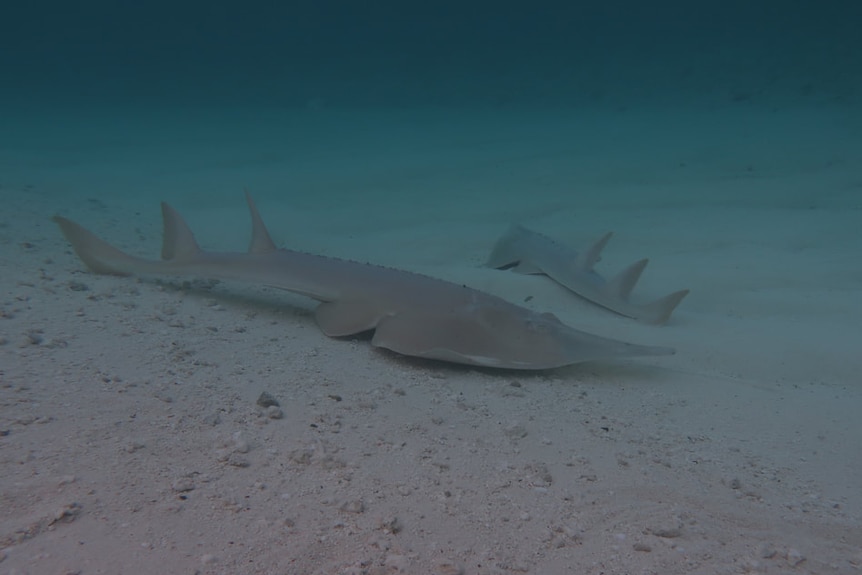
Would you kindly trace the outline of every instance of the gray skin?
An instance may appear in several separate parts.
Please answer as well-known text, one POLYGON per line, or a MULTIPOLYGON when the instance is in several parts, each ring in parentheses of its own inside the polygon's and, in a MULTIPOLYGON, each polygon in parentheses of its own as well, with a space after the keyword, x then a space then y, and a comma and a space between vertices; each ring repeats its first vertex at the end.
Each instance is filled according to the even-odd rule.
POLYGON ((167 204, 162 204, 164 227, 162 261, 131 256, 105 242, 75 222, 57 215, 53 218, 82 261, 95 273, 140 276, 187 276, 257 283, 304 295, 320 302, 315 314, 320 329, 329 337, 347 336, 373 330, 372 344, 405 355, 476 366, 525 370, 548 369, 586 361, 674 354, 671 348, 639 345, 605 338, 569 327, 551 314, 535 312, 471 288, 411 272, 284 249, 276 248, 251 198, 246 194, 254 228, 248 253, 202 251, 183 218, 167 204))
POLYGON ((609 281, 594 271, 594 265, 600 258, 601 252, 613 234, 608 232, 583 252, 578 252, 546 236, 516 224, 498 240, 487 263, 488 267, 511 270, 523 274, 543 274, 581 297, 618 314, 651 324, 664 324, 690 290, 680 290, 650 302, 636 303, 630 301, 630 294, 648 263, 648 259, 641 259, 625 268, 609 281))

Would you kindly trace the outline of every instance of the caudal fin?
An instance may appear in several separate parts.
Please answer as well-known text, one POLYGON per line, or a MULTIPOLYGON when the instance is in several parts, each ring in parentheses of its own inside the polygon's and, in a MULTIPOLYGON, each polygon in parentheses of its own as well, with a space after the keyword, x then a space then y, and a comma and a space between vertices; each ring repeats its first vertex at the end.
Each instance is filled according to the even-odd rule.
POLYGON ((52 220, 57 223, 64 236, 71 245, 74 251, 91 271, 102 274, 125 275, 130 275, 126 264, 133 263, 136 259, 104 241, 82 226, 73 221, 61 216, 54 216, 52 220))
MULTIPOLYGON (((75 252, 90 270, 99 274, 128 275, 151 272, 158 273, 165 271, 164 265, 157 261, 139 258, 128 254, 106 242, 79 224, 62 216, 53 216, 53 221, 58 224, 63 235, 72 246, 75 252)), ((180 214, 168 204, 162 202, 162 210, 164 227, 163 234, 162 259, 171 262, 181 262, 193 260, 201 251, 193 234, 180 214)))

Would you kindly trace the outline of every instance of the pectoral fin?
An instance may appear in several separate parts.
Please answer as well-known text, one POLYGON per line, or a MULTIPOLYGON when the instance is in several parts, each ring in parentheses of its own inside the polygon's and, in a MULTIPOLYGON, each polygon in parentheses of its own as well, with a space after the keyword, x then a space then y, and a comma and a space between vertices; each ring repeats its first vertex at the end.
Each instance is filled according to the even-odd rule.
POLYGON ((365 300, 340 300, 320 304, 315 311, 316 322, 325 335, 332 337, 340 337, 352 335, 368 331, 375 328, 379 321, 381 313, 375 307, 365 300))
POLYGON ((422 311, 404 311, 385 317, 379 320, 371 344, 405 355, 472 365, 495 367, 507 367, 505 357, 501 357, 505 350, 497 349, 494 334, 489 333, 477 316, 464 316, 457 313, 434 314, 422 311))

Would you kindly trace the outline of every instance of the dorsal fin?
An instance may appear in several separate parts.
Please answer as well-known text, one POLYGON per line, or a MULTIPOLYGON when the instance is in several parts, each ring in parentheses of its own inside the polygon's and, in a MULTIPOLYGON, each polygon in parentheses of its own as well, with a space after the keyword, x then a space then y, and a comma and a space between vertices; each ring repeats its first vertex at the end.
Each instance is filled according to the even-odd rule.
POLYGON ((639 306, 642 311, 643 315, 640 319, 645 322, 658 325, 666 323, 674 310, 691 290, 683 289, 672 293, 647 304, 639 306))
POLYGON ((575 264, 578 269, 586 271, 592 271, 593 267, 600 259, 601 253, 604 248, 612 236, 614 232, 608 232, 586 250, 579 253, 576 260, 575 264))
POLYGON ((636 284, 647 265, 649 260, 645 258, 637 261, 625 268, 610 280, 606 286, 606 290, 625 301, 627 301, 632 290, 636 284))
POLYGON ((161 206, 163 218, 163 243, 161 255, 163 260, 180 260, 189 259, 198 254, 201 250, 190 228, 179 213, 167 203, 162 202, 161 206))
POLYGON ((250 193, 246 189, 245 194, 250 212, 252 223, 252 236, 248 251, 250 253, 259 254, 278 250, 276 246, 272 240, 259 212, 251 197, 250 193))

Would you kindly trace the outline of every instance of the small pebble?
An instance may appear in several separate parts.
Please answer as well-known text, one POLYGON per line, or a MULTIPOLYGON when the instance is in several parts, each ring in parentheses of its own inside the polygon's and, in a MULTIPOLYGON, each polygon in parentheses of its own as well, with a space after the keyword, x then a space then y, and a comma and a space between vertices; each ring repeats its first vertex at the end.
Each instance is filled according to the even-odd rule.
POLYGON ((774 546, 769 543, 764 542, 759 544, 757 550, 757 554, 760 558, 767 559, 771 559, 775 556, 777 552, 774 546))
POLYGON ((124 450, 128 453, 133 453, 145 447, 144 443, 137 441, 130 441, 125 445, 124 450))
POLYGON ((791 566, 795 567, 806 561, 806 559, 799 550, 794 548, 790 548, 787 553, 787 561, 791 566))
POLYGON ((237 453, 231 453, 227 458, 226 463, 231 466, 241 468, 245 468, 250 466, 250 461, 245 457, 237 453))
POLYGON ((365 509, 364 504, 361 500, 350 500, 341 505, 340 509, 345 512, 350 513, 358 514, 363 513, 365 509))
POLYGON ((266 408, 265 414, 269 419, 273 419, 275 420, 283 418, 283 412, 280 407, 272 405, 266 408))
POLYGON ((177 479, 172 482, 171 487, 174 492, 180 493, 187 492, 191 491, 195 489, 195 485, 192 479, 187 477, 177 479))
POLYGON ((461 565, 453 561, 449 560, 442 560, 437 563, 435 570, 437 574, 442 575, 463 575, 465 569, 461 565))
POLYGON ((200 559, 202 564, 206 565, 210 565, 218 561, 215 555, 207 553, 208 554, 203 554, 200 559))
POLYGON ((59 479, 58 483, 58 487, 62 487, 76 482, 77 480, 76 476, 72 475, 64 475, 59 479))
POLYGON ((250 447, 247 441, 242 437, 241 432, 234 433, 232 438, 234 451, 240 453, 247 453, 250 451, 250 447))
POLYGON ((280 405, 278 401, 272 395, 267 392, 262 392, 257 400, 257 405, 263 408, 267 408, 271 406, 279 407, 280 405))
POLYGON ((32 331, 24 335, 26 336, 21 346, 22 348, 26 345, 38 345, 44 342, 44 338, 42 334, 37 331, 32 331))
MULTIPOLYGON (((392 553, 387 555, 384 561, 384 564, 387 569, 386 572, 401 573, 405 573, 409 572, 410 558, 402 554, 392 553)), ((365 573, 364 569, 362 572, 365 573)))
POLYGON ((379 528, 385 533, 390 534, 397 534, 402 530, 402 526, 399 520, 395 517, 386 517, 380 520, 379 524, 379 528))
POLYGON ((523 425, 517 424, 513 424, 506 427, 503 431, 505 435, 511 439, 521 439, 529 435, 526 429, 523 425))
POLYGON ((205 416, 202 418, 203 423, 211 426, 215 426, 221 423, 221 418, 219 413, 215 412, 205 416))
POLYGON ((652 534, 658 537, 669 539, 677 538, 681 536, 682 534, 681 526, 676 526, 658 527, 658 526, 649 530, 652 534))

